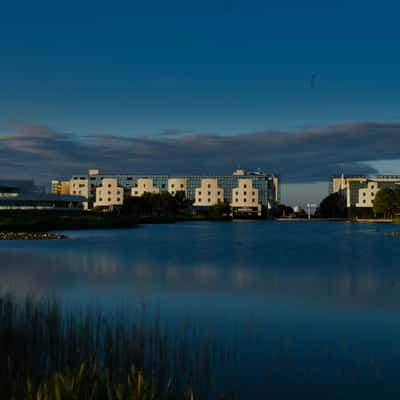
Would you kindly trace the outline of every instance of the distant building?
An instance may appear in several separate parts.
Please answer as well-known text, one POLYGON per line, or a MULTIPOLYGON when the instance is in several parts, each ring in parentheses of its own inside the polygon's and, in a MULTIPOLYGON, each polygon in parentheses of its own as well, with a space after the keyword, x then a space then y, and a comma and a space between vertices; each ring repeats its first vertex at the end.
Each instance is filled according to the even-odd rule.
POLYGON ((95 206, 102 206, 119 205, 123 203, 125 196, 140 196, 147 192, 152 193, 168 192, 173 195, 179 192, 184 192, 186 197, 194 202, 194 208, 210 207, 219 201, 225 201, 231 204, 236 213, 249 214, 247 213, 259 214, 263 206, 270 208, 279 202, 279 178, 273 175, 268 175, 260 171, 248 172, 240 168, 231 175, 121 175, 101 175, 99 170, 91 170, 85 175, 75 175, 69 181, 69 195, 85 196, 88 200, 88 208, 95 206), (113 180, 111 190, 104 186, 106 178, 113 180), (234 195, 234 189, 240 192, 240 198, 234 195), (248 185, 250 190, 244 190, 244 185, 248 185))
POLYGON ((233 188, 231 206, 233 215, 240 214, 246 214, 244 213, 261 215, 261 205, 259 201, 259 192, 257 188, 253 187, 253 180, 249 178, 243 178, 238 180, 238 187, 233 188))
POLYGON ((131 196, 134 197, 139 197, 146 193, 160 193, 160 188, 159 188, 153 184, 153 179, 151 178, 139 178, 135 187, 131 189, 131 196))
POLYGON ((54 180, 51 182, 51 191, 53 194, 62 195, 69 195, 70 193, 70 181, 54 180))
POLYGON ((118 185, 118 180, 115 178, 103 178, 100 186, 96 188, 96 200, 94 204, 95 207, 122 206, 123 205, 124 199, 124 189, 118 185))
POLYGON ((199 187, 195 189, 194 207, 198 207, 200 208, 205 207, 209 207, 218 203, 224 201, 224 189, 218 185, 218 178, 204 178, 206 179, 201 179, 201 183, 199 187))
POLYGON ((36 186, 33 181, 23 181, 15 180, 11 181, 7 180, 0 180, 0 210, 60 210, 83 209, 87 199, 82 196, 72 196, 68 194, 64 195, 50 194, 46 194, 41 188, 36 186))
POLYGON ((60 210, 83 209, 86 201, 86 198, 78 196, 68 196, 40 193, 20 193, 16 194, 14 193, 9 196, 0 196, 0 210, 60 210))
POLYGON ((387 176, 368 177, 362 176, 348 176, 342 175, 340 176, 336 176, 332 178, 332 192, 342 193, 346 200, 346 206, 349 208, 353 207, 358 208, 373 208, 375 196, 382 187, 400 188, 400 176, 393 175, 387 176))

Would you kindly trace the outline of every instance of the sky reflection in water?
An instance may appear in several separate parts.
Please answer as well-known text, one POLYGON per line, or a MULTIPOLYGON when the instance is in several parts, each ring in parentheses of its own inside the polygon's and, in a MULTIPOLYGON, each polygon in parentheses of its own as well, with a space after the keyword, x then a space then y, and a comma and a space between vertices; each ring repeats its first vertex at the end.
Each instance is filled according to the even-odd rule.
POLYGON ((0 242, 1 267, 0 271, 1 289, 14 291, 17 295, 58 296, 68 304, 75 306, 98 305, 109 310, 116 306, 143 303, 160 309, 162 318, 178 325, 188 318, 201 330, 210 331, 238 344, 244 368, 240 375, 249 376, 261 392, 267 375, 276 382, 287 382, 287 368, 290 363, 292 380, 313 379, 321 383, 347 382, 351 375, 361 382, 397 383, 397 365, 400 358, 400 273, 397 261, 400 257, 399 239, 385 235, 396 226, 372 224, 236 222, 232 223, 190 223, 146 226, 134 230, 70 232, 70 240, 45 242, 0 242), (305 369, 305 359, 311 370, 305 369))

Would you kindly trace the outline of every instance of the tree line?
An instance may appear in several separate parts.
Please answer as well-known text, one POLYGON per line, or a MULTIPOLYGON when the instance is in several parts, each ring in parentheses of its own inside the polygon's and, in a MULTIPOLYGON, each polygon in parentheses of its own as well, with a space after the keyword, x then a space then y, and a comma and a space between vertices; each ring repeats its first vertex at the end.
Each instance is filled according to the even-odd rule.
POLYGON ((400 189, 387 187, 384 187, 379 190, 376 195, 374 200, 372 209, 356 208, 358 209, 347 208, 345 197, 342 193, 338 192, 331 194, 322 200, 316 212, 316 216, 324 218, 344 218, 354 216, 365 216, 389 218, 393 218, 395 215, 400 214, 400 189))
MULTIPOLYGON (((130 197, 125 200, 121 210, 122 215, 123 214, 145 217, 166 217, 170 218, 190 216, 193 212, 192 208, 193 200, 188 199, 183 191, 179 191, 173 195, 168 192, 154 193, 145 192, 142 196, 134 197, 130 197)), ((231 211, 229 203, 225 201, 217 203, 204 210, 203 213, 212 217, 220 217, 229 216, 231 211)))

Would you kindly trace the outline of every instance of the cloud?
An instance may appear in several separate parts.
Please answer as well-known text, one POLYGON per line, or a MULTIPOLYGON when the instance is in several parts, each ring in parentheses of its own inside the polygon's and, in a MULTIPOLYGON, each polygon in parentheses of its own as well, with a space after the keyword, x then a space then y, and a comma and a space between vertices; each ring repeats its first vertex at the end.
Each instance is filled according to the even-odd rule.
POLYGON ((194 132, 192 130, 176 128, 169 128, 167 129, 166 129, 161 132, 160 132, 159 136, 179 136, 192 133, 194 132))
POLYGON ((342 173, 353 174, 369 174, 378 172, 368 161, 400 159, 400 123, 369 123, 365 122, 330 126, 317 129, 302 130, 295 132, 255 132, 228 136, 224 135, 193 133, 180 136, 168 135, 161 137, 150 138, 107 135, 96 135, 78 136, 71 133, 64 133, 53 130, 45 126, 27 125, 16 126, 12 133, 0 135, 0 154, 1 176, 6 177, 34 178, 39 181, 44 182, 56 177, 68 177, 76 173, 83 173, 89 168, 97 167, 105 172, 149 174, 154 173, 231 173, 238 165, 251 169, 260 168, 267 172, 281 175, 283 181, 289 183, 327 181, 331 175, 342 173))

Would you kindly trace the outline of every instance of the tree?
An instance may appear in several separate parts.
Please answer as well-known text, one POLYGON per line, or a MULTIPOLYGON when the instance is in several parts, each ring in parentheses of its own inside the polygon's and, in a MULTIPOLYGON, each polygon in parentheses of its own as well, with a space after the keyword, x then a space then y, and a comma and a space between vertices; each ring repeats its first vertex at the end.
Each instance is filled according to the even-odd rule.
POLYGON ((218 200, 218 203, 210 207, 210 212, 211 216, 216 217, 220 217, 229 216, 231 212, 231 208, 229 203, 225 201, 222 201, 218 200))
POLYGON ((346 204, 344 196, 341 193, 337 192, 331 194, 322 200, 318 209, 316 213, 319 216, 323 218, 342 218, 346 217, 346 204))
POLYGON ((384 218, 390 217, 391 218, 395 212, 398 212, 400 208, 400 189, 392 189, 387 187, 383 187, 378 191, 374 200, 374 210, 377 215, 383 215, 384 218))
POLYGON ((131 197, 126 199, 122 208, 122 213, 139 216, 166 217, 176 217, 177 215, 181 215, 188 212, 192 203, 191 201, 186 198, 184 192, 177 192, 175 196, 174 196, 167 192, 157 193, 151 193, 147 192, 139 197, 131 197))

